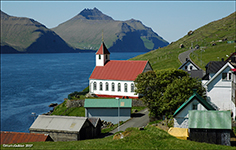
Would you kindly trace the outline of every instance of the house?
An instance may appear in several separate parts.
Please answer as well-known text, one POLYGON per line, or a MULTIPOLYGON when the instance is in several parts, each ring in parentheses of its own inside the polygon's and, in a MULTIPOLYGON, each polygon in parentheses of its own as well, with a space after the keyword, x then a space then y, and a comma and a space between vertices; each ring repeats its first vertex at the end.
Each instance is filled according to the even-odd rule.
POLYGON ((206 74, 202 77, 202 80, 210 80, 223 66, 228 62, 223 61, 225 60, 223 58, 222 61, 211 61, 205 66, 206 70, 206 74))
POLYGON ((96 53, 96 65, 94 69, 89 78, 89 84, 90 90, 89 92, 91 95, 94 94, 100 97, 119 97, 138 98, 139 96, 140 95, 135 95, 135 91, 134 93, 135 88, 134 81, 139 74, 145 72, 152 70, 151 66, 148 61, 141 61, 119 60, 110 60, 110 54, 103 41, 100 47, 96 53))
POLYGON ((186 62, 181 65, 178 69, 184 70, 185 71, 189 73, 191 77, 196 78, 202 78, 203 74, 203 70, 201 69, 194 63, 189 59, 186 59, 186 62))
POLYGON ((204 99, 198 94, 196 90, 193 90, 193 95, 178 108, 173 115, 174 119, 174 127, 183 128, 188 128, 188 124, 189 116, 188 114, 190 110, 214 110, 216 109, 212 106, 204 99))
POLYGON ((53 141, 51 137, 49 135, 45 134, 28 133, 17 132, 1 131, 0 134, 1 140, 1 144, 0 142, 1 146, 3 144, 14 144, 21 143, 38 142, 49 141, 53 141))
POLYGON ((230 111, 196 111, 192 110, 194 111, 189 111, 189 123, 188 127, 190 131, 189 138, 190 140, 198 142, 204 142, 208 143, 226 145, 230 146, 230 133, 232 128, 231 113, 230 111))
POLYGON ((108 122, 113 122, 111 123, 116 124, 120 121, 125 121, 131 118, 132 99, 85 99, 84 107, 85 109, 85 117, 89 117, 88 118, 92 117, 96 117, 108 122))
POLYGON ((235 107, 235 97, 232 96, 235 95, 235 75, 233 75, 231 69, 235 69, 234 68, 228 61, 222 68, 214 74, 210 75, 209 76, 209 80, 202 81, 203 83, 203 87, 206 88, 207 101, 210 103, 211 103, 217 107, 217 110, 229 110, 232 112, 232 116, 235 120, 235 112, 236 114, 235 107))
MULTIPOLYGON (((29 129, 30 133, 35 133, 48 134, 53 140, 54 141, 74 141, 79 140, 88 139, 96 137, 97 135, 101 133, 98 133, 99 129, 96 129, 94 125, 90 122, 88 118, 84 117, 64 116, 57 116, 51 115, 53 116, 43 115, 39 115, 29 129)), ((101 125, 96 127, 101 127, 101 125)))

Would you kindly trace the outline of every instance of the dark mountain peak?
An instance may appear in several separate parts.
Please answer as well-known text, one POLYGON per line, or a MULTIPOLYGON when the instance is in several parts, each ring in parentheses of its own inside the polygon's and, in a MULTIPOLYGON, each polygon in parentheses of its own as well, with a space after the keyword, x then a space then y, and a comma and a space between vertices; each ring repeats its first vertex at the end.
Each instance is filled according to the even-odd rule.
POLYGON ((79 14, 75 17, 80 19, 84 18, 90 20, 113 20, 112 18, 104 14, 95 7, 92 9, 85 9, 79 13, 79 14))
POLYGON ((6 19, 10 17, 9 15, 5 13, 1 10, 0 9, 1 15, 1 19, 6 19))

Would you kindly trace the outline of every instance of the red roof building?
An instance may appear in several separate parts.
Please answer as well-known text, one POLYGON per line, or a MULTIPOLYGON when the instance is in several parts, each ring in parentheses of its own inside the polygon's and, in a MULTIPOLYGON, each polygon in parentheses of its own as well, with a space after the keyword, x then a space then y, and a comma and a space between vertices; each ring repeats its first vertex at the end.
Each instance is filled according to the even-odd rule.
POLYGON ((52 141, 51 137, 48 135, 42 134, 30 133, 14 132, 5 131, 1 131, 0 135, 1 137, 1 145, 4 144, 13 144, 20 143, 37 142, 48 141, 52 141))
POLYGON ((134 81, 137 77, 137 76, 143 72, 149 71, 152 70, 151 66, 148 61, 141 61, 119 60, 110 60, 110 54, 103 41, 100 47, 96 53, 96 65, 94 69, 89 78, 90 89, 90 93, 92 94, 96 94, 97 96, 106 97, 127 97, 131 98, 133 97, 137 99, 138 95, 134 95, 134 81))

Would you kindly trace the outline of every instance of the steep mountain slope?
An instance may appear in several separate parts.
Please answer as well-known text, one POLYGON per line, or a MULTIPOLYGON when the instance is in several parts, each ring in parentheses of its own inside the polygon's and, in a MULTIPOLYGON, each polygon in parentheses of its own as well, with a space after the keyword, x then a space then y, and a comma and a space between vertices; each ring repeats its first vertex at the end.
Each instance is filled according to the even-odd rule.
POLYGON ((1 11, 1 53, 15 53, 19 52, 30 53, 41 53, 68 52, 72 52, 76 51, 72 48, 64 41, 53 31, 49 29, 48 29, 43 25, 36 21, 32 19, 20 17, 16 17, 10 16, 7 14, 1 11))
POLYGON ((192 47, 200 47, 191 55, 191 59, 199 66, 203 69, 206 64, 210 61, 218 61, 222 58, 227 58, 227 55, 230 56, 230 54, 236 51, 235 43, 236 37, 236 11, 228 16, 219 20, 211 22, 199 28, 194 31, 188 33, 182 38, 177 41, 172 43, 167 46, 136 57, 131 59, 136 60, 149 60, 153 68, 154 69, 177 68, 182 64, 178 60, 178 55, 183 52, 188 50, 192 47), (183 44, 184 48, 180 48, 181 44, 183 44))
POLYGON ((104 35, 104 40, 106 44, 110 51, 149 51, 161 47, 168 45, 168 42, 159 36, 149 28, 145 26, 139 21, 133 19, 126 21, 117 21, 108 16, 104 14, 96 8, 92 9, 85 9, 77 15, 71 19, 67 21, 52 29, 59 35, 68 43, 72 46, 82 49, 91 49, 95 50, 98 49, 101 42, 102 36, 102 31, 104 35))

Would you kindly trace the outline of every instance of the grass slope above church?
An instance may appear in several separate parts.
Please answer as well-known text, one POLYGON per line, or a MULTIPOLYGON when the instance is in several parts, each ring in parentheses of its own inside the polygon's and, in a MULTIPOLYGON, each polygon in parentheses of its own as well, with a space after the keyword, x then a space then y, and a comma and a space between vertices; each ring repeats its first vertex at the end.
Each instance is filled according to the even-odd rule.
MULTIPOLYGON (((30 143, 34 146, 30 148, 33 149, 235 149, 235 147, 225 146, 212 144, 202 143, 185 140, 181 140, 174 137, 170 135, 166 132, 162 130, 152 126, 148 126, 143 130, 139 130, 136 128, 128 128, 124 133, 124 135, 127 135, 122 139, 113 139, 113 136, 105 137, 107 138, 97 139, 76 141, 58 142, 38 142, 30 143)), ((2 145, 1 148, 3 148, 2 145)))
POLYGON ((200 48, 199 50, 195 51, 195 56, 191 55, 191 57, 196 64, 200 66, 204 69, 205 64, 211 61, 216 61, 222 58, 227 58, 226 55, 229 55, 235 51, 235 43, 228 44, 228 41, 236 41, 235 31, 236 23, 235 19, 236 17, 236 11, 228 16, 219 20, 212 22, 197 29, 191 34, 186 33, 186 35, 182 38, 177 41, 172 43, 165 47, 161 48, 155 50, 133 58, 130 60, 149 60, 154 70, 164 69, 169 68, 177 68, 181 66, 181 64, 178 59, 179 54, 190 49, 190 47, 194 48, 197 44, 200 48), (180 48, 180 44, 184 44, 184 48, 180 48), (201 60, 198 60, 202 58, 203 62, 201 66, 201 60), (200 49, 206 50, 201 52, 200 49))

